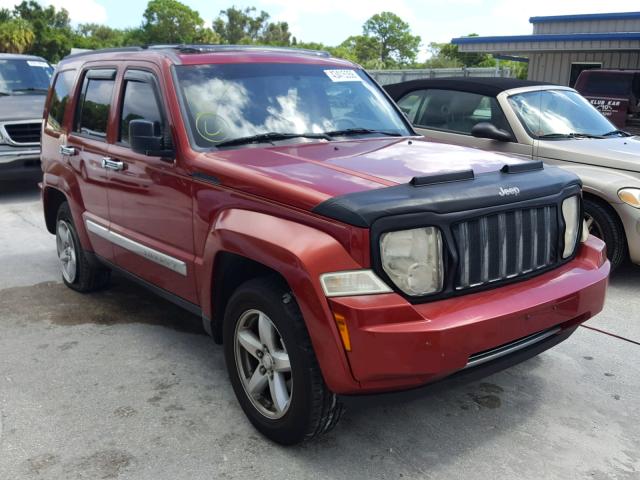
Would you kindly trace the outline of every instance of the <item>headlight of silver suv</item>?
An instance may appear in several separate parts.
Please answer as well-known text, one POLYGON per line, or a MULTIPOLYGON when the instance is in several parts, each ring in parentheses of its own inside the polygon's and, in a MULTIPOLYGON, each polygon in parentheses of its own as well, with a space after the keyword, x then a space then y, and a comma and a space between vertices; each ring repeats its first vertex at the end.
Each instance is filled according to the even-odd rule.
POLYGON ((398 288, 408 295, 415 296, 420 296, 441 291, 443 287, 444 272, 443 263, 443 248, 441 231, 435 227, 426 227, 385 233, 381 236, 380 243, 382 268, 398 288))
POLYGON ((579 197, 575 195, 565 199, 562 204, 562 212, 565 225, 564 240, 564 246, 562 258, 567 258, 573 254, 576 247, 581 217, 579 197))

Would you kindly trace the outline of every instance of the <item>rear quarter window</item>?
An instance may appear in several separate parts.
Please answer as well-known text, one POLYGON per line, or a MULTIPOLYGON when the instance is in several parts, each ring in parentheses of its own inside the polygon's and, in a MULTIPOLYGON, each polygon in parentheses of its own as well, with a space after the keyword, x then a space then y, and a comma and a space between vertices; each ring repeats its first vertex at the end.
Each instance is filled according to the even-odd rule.
POLYGON ((76 70, 69 70, 58 73, 54 81, 53 88, 47 120, 47 126, 52 129, 57 131, 62 128, 66 107, 70 97, 76 74, 76 70))

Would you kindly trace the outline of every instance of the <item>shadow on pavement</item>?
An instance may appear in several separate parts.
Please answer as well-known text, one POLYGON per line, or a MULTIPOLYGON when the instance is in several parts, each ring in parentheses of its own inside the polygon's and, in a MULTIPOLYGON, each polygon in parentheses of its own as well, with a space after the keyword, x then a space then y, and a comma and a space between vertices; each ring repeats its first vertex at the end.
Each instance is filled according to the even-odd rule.
POLYGON ((39 178, 27 181, 0 181, 0 204, 21 203, 36 201, 39 199, 40 193, 38 183, 42 180, 39 178))

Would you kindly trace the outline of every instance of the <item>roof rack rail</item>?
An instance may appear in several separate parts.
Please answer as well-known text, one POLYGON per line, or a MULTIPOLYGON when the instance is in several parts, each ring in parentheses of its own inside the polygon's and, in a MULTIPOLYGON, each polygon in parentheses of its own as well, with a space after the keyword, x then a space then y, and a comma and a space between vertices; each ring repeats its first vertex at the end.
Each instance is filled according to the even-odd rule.
POLYGON ((325 57, 331 57, 330 53, 326 51, 290 47, 286 47, 263 45, 238 45, 216 44, 175 44, 173 45, 151 45, 146 48, 153 49, 172 49, 180 51, 182 53, 210 53, 229 51, 259 51, 278 52, 278 51, 294 53, 301 53, 325 57))
POLYGON ((326 51, 289 47, 268 46, 256 45, 233 45, 201 44, 156 44, 150 45, 119 47, 84 51, 71 54, 64 57, 65 59, 72 58, 98 53, 136 52, 146 50, 154 50, 158 51, 167 50, 172 50, 181 53, 191 53, 195 54, 202 53, 212 53, 230 51, 248 51, 281 52, 298 53, 323 57, 331 57, 330 53, 326 51))

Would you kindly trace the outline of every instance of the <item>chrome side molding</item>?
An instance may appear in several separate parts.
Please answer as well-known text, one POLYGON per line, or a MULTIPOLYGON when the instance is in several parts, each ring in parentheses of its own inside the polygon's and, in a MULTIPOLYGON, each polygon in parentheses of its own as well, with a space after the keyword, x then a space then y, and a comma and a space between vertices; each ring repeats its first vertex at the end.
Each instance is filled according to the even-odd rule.
POLYGON ((187 266, 185 262, 151 248, 113 231, 87 218, 85 222, 88 231, 148 260, 171 270, 183 276, 187 276, 187 266))

